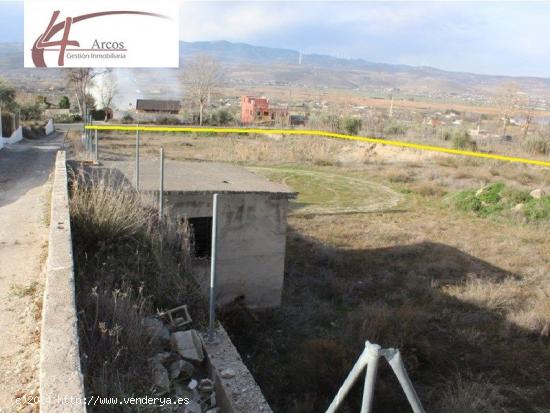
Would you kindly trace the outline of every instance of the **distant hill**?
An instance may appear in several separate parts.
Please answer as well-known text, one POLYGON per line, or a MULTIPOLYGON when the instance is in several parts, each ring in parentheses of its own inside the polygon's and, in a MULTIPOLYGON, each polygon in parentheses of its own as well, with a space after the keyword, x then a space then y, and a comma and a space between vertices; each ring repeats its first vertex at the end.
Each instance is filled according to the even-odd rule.
MULTIPOLYGON (((157 69, 158 74, 151 83, 150 68, 131 71, 132 81, 142 94, 147 94, 148 88, 159 91, 172 90, 171 86, 179 79, 186 62, 199 54, 209 54, 218 58, 226 67, 228 80, 243 87, 253 88, 263 85, 288 85, 319 89, 334 88, 355 90, 373 96, 386 96, 390 93, 405 98, 421 98, 437 100, 454 99, 476 104, 484 104, 503 82, 514 82, 544 105, 546 100, 550 103, 550 79, 544 78, 514 77, 483 75, 468 73, 451 72, 429 67, 420 67, 372 62, 361 59, 344 59, 318 54, 303 54, 300 61, 300 53, 295 50, 267 47, 224 41, 206 42, 180 42, 181 66, 180 70, 157 69)), ((59 88, 59 81, 63 76, 63 71, 55 69, 23 69, 23 45, 19 43, 0 43, 0 77, 7 78, 16 84, 29 90, 59 88)))

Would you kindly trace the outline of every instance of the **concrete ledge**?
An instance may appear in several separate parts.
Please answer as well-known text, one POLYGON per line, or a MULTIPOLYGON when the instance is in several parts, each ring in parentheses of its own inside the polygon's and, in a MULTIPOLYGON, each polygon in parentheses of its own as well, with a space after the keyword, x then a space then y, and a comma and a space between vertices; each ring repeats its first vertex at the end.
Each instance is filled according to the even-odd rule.
POLYGON ((51 212, 46 279, 42 315, 40 362, 40 411, 45 413, 70 412, 85 412, 83 378, 81 373, 75 295, 74 272, 67 182, 66 153, 60 150, 57 154, 51 204, 51 212))
POLYGON ((12 134, 9 138, 4 137, 3 140, 4 144, 13 144, 18 142, 22 140, 23 139, 23 135, 22 128, 20 125, 12 134))
POLYGON ((272 413, 272 410, 267 402, 260 389, 249 370, 244 364, 239 354, 231 341, 224 328, 221 325, 216 332, 216 343, 208 343, 205 338, 204 345, 207 355, 208 368, 210 377, 214 380, 217 402, 223 413, 237 412, 242 413, 272 413))
POLYGON ((45 127, 45 131, 46 135, 49 135, 55 132, 55 126, 53 120, 54 119, 49 119, 46 126, 45 127))

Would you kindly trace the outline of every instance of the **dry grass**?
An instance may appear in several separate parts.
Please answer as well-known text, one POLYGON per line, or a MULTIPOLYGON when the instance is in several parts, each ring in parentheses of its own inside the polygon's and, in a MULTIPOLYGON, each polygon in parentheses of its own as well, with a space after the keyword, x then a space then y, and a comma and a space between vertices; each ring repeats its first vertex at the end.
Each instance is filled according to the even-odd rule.
POLYGON ((477 277, 470 277, 463 283, 442 288, 444 292, 462 301, 484 308, 505 313, 516 310, 522 307, 525 299, 528 297, 528 287, 524 283, 512 278, 497 282, 477 277))
MULTIPOLYGON (((322 139, 304 142, 302 137, 199 137, 187 135, 174 137, 151 137, 146 140, 152 154, 161 143, 170 159, 203 159, 258 165, 299 163, 301 169, 311 165, 330 165, 326 170, 381 183, 407 194, 407 202, 396 210, 357 214, 290 216, 283 307, 255 317, 229 311, 223 319, 246 362, 276 411, 323 411, 334 394, 334 383, 351 368, 367 339, 400 348, 412 379, 428 411, 486 411, 537 412, 550 405, 550 395, 543 384, 550 382, 550 351, 548 347, 548 254, 550 243, 546 227, 507 219, 498 221, 457 212, 441 201, 444 194, 484 186, 495 179, 523 192, 540 187, 550 192, 550 171, 542 168, 398 150, 377 146, 363 146, 322 139)), ((392 374, 382 367, 377 387, 375 412, 406 411, 408 405, 392 374)), ((105 142, 106 155, 112 158, 132 156, 131 136, 122 147, 114 137, 105 142)), ((355 390, 343 412, 357 411, 361 393, 355 390)))
POLYGON ((443 413, 501 413, 506 412, 504 391, 501 387, 481 378, 477 380, 468 380, 458 374, 456 379, 449 382, 443 390, 441 398, 435 408, 434 412, 443 413))
MULTIPOLYGON (((143 318, 161 310, 168 309, 184 303, 189 305, 196 328, 204 325, 205 307, 198 287, 189 275, 189 234, 187 226, 175 227, 158 223, 149 204, 124 181, 96 170, 72 175, 70 200, 76 271, 76 288, 82 361, 87 395, 114 397, 154 395, 146 360, 163 349, 160 342, 149 340, 143 328, 143 318)), ((99 406, 96 411, 119 411, 114 406, 99 406)))

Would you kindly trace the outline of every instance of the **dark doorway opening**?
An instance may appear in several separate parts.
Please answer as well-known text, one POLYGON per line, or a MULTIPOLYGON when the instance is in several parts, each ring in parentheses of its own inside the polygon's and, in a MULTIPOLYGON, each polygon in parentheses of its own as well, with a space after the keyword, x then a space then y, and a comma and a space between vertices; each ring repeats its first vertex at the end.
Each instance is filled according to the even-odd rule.
POLYGON ((197 258, 210 258, 211 254, 212 232, 212 217, 201 217, 197 218, 193 218, 187 219, 193 235, 193 240, 194 256, 197 258))

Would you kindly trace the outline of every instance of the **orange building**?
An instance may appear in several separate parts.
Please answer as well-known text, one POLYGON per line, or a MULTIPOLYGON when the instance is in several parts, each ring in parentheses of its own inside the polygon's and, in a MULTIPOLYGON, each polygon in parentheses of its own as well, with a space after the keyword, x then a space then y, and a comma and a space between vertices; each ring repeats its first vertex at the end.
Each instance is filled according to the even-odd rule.
POLYGON ((271 108, 269 100, 265 97, 242 96, 241 101, 241 122, 245 124, 256 123, 273 123, 278 120, 288 120, 288 110, 284 108, 271 108))

